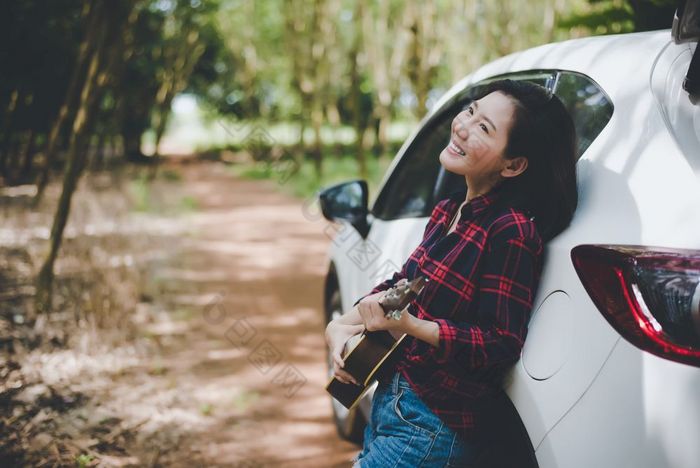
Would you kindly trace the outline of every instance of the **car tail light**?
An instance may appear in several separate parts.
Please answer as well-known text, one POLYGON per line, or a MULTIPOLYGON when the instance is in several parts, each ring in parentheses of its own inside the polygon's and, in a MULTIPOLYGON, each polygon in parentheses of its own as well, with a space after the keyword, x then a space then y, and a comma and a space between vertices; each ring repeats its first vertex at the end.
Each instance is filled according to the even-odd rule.
POLYGON ((640 349, 671 360, 700 367, 700 251, 629 246, 599 245, 581 245, 572 249, 571 255, 576 270, 586 290, 606 320, 626 339, 640 349))

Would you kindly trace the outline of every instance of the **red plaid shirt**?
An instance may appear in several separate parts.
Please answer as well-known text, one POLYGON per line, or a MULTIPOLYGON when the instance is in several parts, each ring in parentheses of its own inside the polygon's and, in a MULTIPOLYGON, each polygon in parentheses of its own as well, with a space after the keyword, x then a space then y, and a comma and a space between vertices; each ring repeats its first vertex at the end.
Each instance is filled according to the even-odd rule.
POLYGON ((479 427, 480 413, 487 406, 486 402, 501 391, 503 375, 519 358, 527 331, 527 326, 540 275, 543 245, 532 219, 522 212, 511 208, 499 208, 495 202, 499 194, 496 190, 472 200, 462 208, 461 217, 455 231, 445 236, 449 224, 466 195, 464 191, 454 193, 437 204, 425 229, 423 239, 399 271, 391 278, 377 285, 369 294, 388 289, 402 278, 412 279, 421 274, 430 280, 407 310, 418 318, 436 322, 439 326, 439 346, 435 347, 414 337, 406 336, 403 356, 397 366, 420 397, 449 427, 466 437, 479 427))

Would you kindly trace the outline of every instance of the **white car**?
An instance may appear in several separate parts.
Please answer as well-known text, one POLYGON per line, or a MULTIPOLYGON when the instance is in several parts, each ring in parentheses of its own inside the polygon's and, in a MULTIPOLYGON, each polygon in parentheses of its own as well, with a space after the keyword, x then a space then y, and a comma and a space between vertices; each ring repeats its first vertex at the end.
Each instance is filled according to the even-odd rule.
MULTIPOLYGON (((465 180, 442 170, 437 157, 448 141, 450 120, 486 82, 502 78, 533 81, 552 89, 572 112, 580 142, 578 167, 579 205, 571 226, 548 244, 545 267, 531 317, 528 335, 521 357, 508 378, 507 392, 517 412, 513 437, 525 442, 534 466, 575 468, 608 467, 658 468, 663 467, 694 468, 700 467, 700 125, 699 82, 700 52, 695 54, 694 69, 689 72, 700 34, 700 2, 687 1, 687 10, 670 30, 587 38, 540 46, 489 63, 463 79, 444 96, 403 145, 386 174, 375 202, 369 210, 366 183, 352 180, 321 192, 322 210, 337 231, 330 252, 325 294, 327 321, 352 308, 354 302, 399 268, 420 240, 434 204, 465 180)), ((369 395, 352 412, 332 401, 340 436, 359 442, 369 411, 369 395)))

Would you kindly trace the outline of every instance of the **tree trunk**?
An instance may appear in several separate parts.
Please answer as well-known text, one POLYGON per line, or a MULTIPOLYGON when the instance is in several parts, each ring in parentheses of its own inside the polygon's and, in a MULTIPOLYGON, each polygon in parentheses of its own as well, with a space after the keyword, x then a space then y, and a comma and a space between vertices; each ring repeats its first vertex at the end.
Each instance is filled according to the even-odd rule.
POLYGON ((7 157, 5 175, 8 185, 17 185, 17 174, 20 163, 20 150, 22 146, 22 134, 19 132, 11 136, 7 143, 7 157))
MULTIPOLYGON (((92 118, 97 110, 108 70, 102 70, 105 65, 104 58, 113 42, 115 34, 121 30, 129 10, 133 7, 133 3, 129 2, 117 9, 118 13, 111 11, 99 19, 100 28, 96 28, 95 36, 88 39, 97 45, 90 56, 87 72, 80 95, 80 103, 72 127, 63 183, 63 188, 56 211, 52 227, 49 253, 39 273, 37 281, 36 308, 37 313, 45 313, 51 310, 52 297, 53 267, 61 244, 63 232, 68 219, 72 198, 86 161, 86 144, 89 139, 89 130, 92 118)), ((100 2, 95 6, 103 4, 100 2)))
POLYGON ((390 109, 384 106, 379 106, 377 109, 377 119, 373 151, 374 155, 378 157, 386 153, 388 149, 388 133, 387 129, 391 119, 390 109))
POLYGON ((350 70, 350 87, 352 118, 352 122, 356 137, 355 146, 355 153, 358 165, 360 178, 364 179, 368 179, 368 172, 365 148, 364 143, 364 134, 366 130, 368 117, 363 114, 361 83, 360 64, 358 63, 359 55, 363 42, 363 35, 362 24, 359 20, 363 15, 362 2, 356 2, 353 17, 357 20, 353 22, 355 29, 355 33, 349 54, 350 70))
POLYGON ((105 129, 98 135, 98 141, 96 150, 95 155, 93 161, 93 170, 98 171, 104 169, 105 153, 107 152, 108 142, 112 138, 109 134, 109 130, 105 129))
POLYGON ((157 94, 156 101, 156 114, 157 118, 155 128, 155 149, 152 169, 150 175, 151 179, 155 177, 160 158, 159 144, 165 132, 170 115, 172 102, 176 95, 184 89, 195 67, 205 50, 205 46, 197 41, 201 38, 196 30, 192 29, 185 35, 185 43, 172 52, 175 56, 172 65, 157 94))
POLYGON ((306 151, 306 141, 305 137, 306 127, 306 120, 302 114, 298 122, 299 124, 299 137, 297 142, 295 151, 296 153, 295 157, 299 163, 303 162, 306 151))
POLYGON ((322 119, 323 114, 321 109, 318 108, 318 103, 316 103, 312 111, 312 125, 314 133, 314 145, 311 154, 314 164, 315 174, 318 182, 322 177, 322 168, 323 170, 322 161, 323 157, 321 131, 322 119))
POLYGON ((31 128, 29 132, 27 143, 21 155, 21 164, 17 178, 20 183, 28 183, 31 179, 32 164, 35 153, 37 135, 35 129, 31 128))
MULTIPOLYGON (((376 13, 369 12, 362 16, 363 34, 374 39, 371 44, 365 44, 364 50, 368 59, 368 73, 372 78, 376 89, 374 111, 377 118, 384 122, 381 128, 385 129, 391 119, 394 96, 398 96, 401 80, 401 75, 406 65, 407 53, 410 37, 410 30, 414 6, 411 1, 401 6, 401 12, 392 12, 390 2, 382 2, 379 6, 376 13), (389 27, 391 16, 397 16, 395 29, 390 31, 389 27)), ((375 142, 374 151, 378 153, 385 153, 388 146, 385 133, 379 133, 375 142)))
POLYGON ((20 93, 19 89, 15 89, 12 93, 4 115, 2 133, 0 136, 0 175, 7 176, 7 170, 8 160, 10 152, 8 147, 13 131, 13 116, 18 106, 19 97, 20 93))
POLYGON ((48 181, 50 171, 56 155, 58 143, 63 129, 70 126, 76 112, 87 71, 88 63, 96 45, 95 39, 99 33, 98 29, 101 23, 102 10, 106 6, 100 1, 93 2, 86 0, 83 7, 83 17, 88 19, 88 25, 84 36, 79 48, 78 59, 68 86, 64 102, 60 109, 58 114, 51 127, 48 137, 45 153, 45 164, 41 171, 37 184, 37 191, 33 203, 36 208, 42 198, 48 181))

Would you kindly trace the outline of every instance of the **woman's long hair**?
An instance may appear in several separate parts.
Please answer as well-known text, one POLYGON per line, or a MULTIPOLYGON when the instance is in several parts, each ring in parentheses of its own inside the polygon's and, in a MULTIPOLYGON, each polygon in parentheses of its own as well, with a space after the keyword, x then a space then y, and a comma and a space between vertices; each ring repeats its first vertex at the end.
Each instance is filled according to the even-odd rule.
POLYGON ((577 141, 573 120, 559 98, 543 87, 530 82, 505 79, 489 83, 482 96, 498 91, 511 98, 515 106, 512 124, 504 154, 505 158, 525 157, 528 161, 527 169, 520 175, 503 181, 500 188, 499 202, 527 211, 533 216, 541 237, 546 241, 552 239, 569 225, 577 205, 576 167, 577 141))

